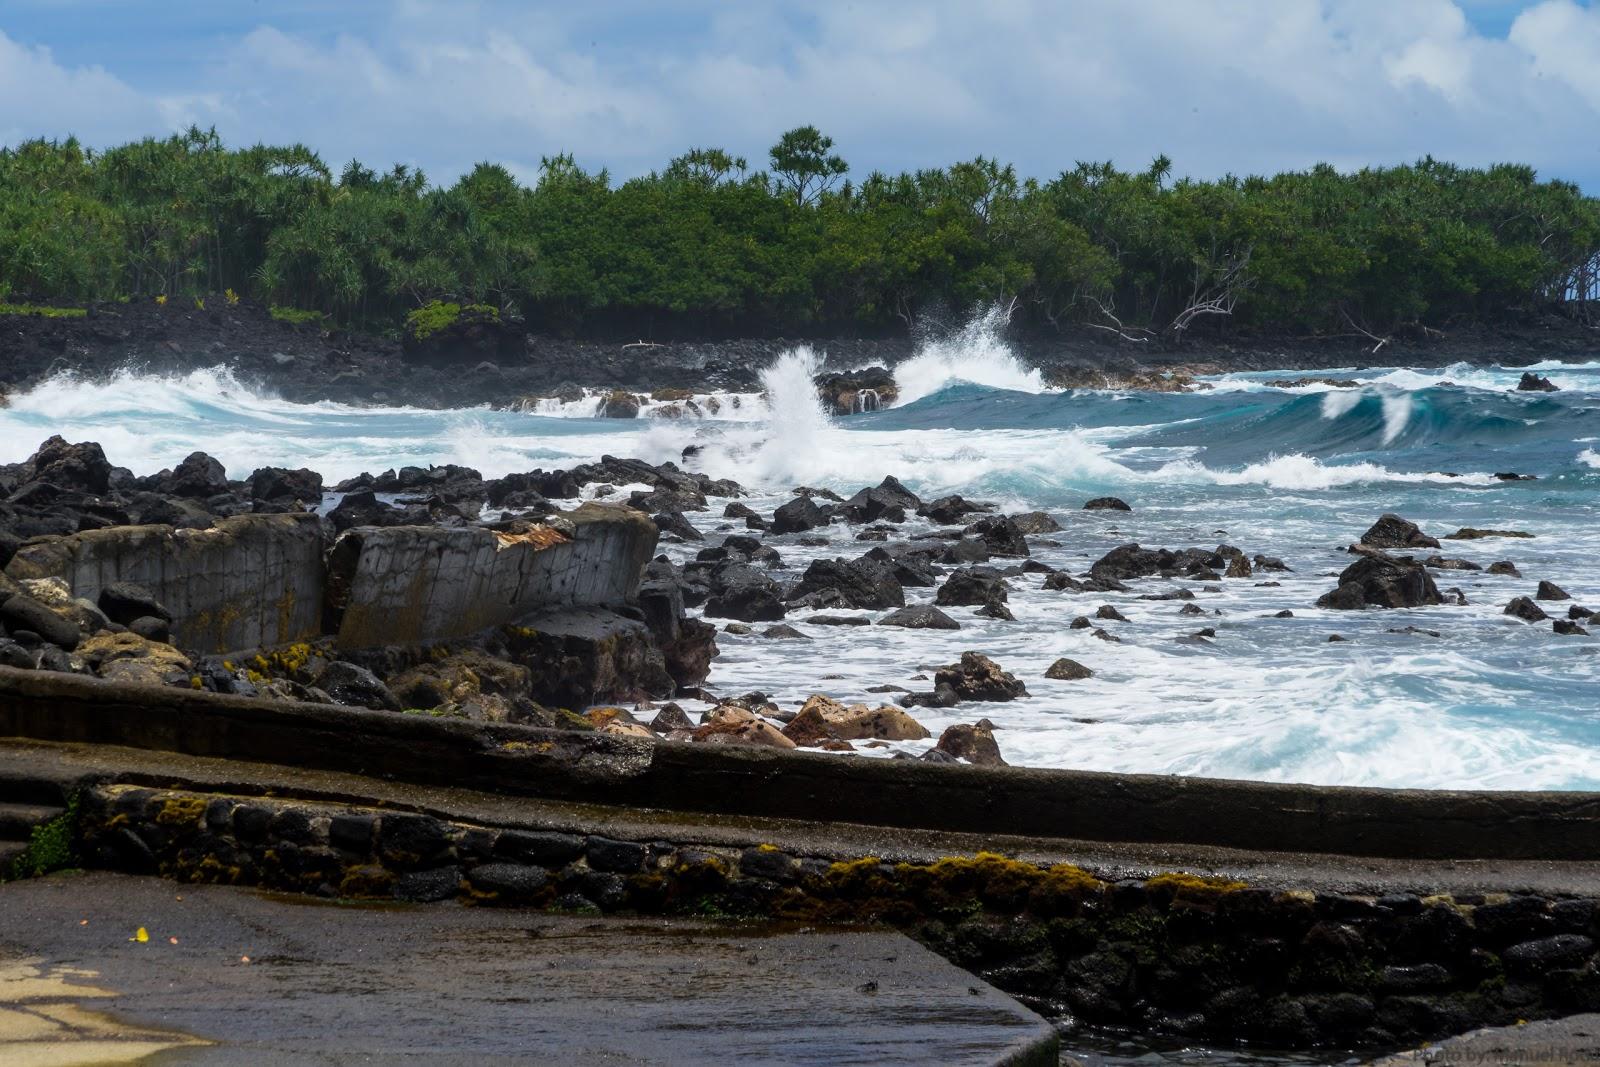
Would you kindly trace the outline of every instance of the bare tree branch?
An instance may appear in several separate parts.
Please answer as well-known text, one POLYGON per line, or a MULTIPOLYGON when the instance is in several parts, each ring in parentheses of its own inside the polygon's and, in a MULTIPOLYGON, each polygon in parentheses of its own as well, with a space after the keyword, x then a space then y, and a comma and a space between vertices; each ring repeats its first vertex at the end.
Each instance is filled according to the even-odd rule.
POLYGON ((1125 327, 1119 318, 1112 313, 1100 300, 1088 296, 1088 301, 1094 305, 1104 317, 1108 319, 1113 325, 1109 326, 1090 322, 1086 323, 1089 327, 1115 333, 1120 339, 1136 343, 1147 343, 1153 335, 1150 331, 1137 327, 1125 327), (1135 336, 1129 332, 1131 328, 1147 336, 1135 336))

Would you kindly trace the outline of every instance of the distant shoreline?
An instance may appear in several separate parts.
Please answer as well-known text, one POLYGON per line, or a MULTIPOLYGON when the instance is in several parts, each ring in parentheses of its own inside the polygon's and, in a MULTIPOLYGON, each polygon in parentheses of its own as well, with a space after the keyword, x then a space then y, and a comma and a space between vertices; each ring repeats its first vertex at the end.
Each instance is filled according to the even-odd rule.
MULTIPOLYGON (((659 342, 558 338, 516 328, 508 350, 503 336, 498 351, 481 351, 481 341, 443 337, 427 355, 406 354, 399 340, 278 321, 258 304, 216 305, 206 308, 128 304, 95 305, 82 318, 0 315, 0 392, 19 393, 64 370, 102 379, 124 368, 176 374, 222 365, 251 385, 263 386, 291 401, 445 408, 508 404, 578 390, 643 392, 666 389, 708 392, 758 390, 760 372, 795 345, 808 344, 825 356, 828 370, 895 365, 916 354, 924 343, 911 337, 680 339, 659 342)), ((1428 338, 1397 337, 1380 346, 1358 335, 1319 338, 1256 336, 1220 341, 1198 340, 1179 346, 1111 341, 1084 327, 1055 336, 1008 335, 1007 342, 1019 360, 1072 385, 1103 371, 1110 385, 1139 374, 1325 369, 1368 366, 1527 365, 1550 359, 1577 361, 1600 358, 1600 333, 1553 316, 1534 326, 1467 328, 1428 338)))

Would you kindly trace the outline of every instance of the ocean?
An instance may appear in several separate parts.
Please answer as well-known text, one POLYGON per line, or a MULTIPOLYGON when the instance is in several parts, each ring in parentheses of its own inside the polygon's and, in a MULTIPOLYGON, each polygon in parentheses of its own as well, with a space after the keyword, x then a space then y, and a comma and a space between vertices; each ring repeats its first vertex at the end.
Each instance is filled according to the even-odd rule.
MULTIPOLYGON (((765 371, 763 393, 717 396, 715 416, 670 418, 653 402, 638 420, 597 419, 598 399, 543 403, 537 410, 372 408, 289 403, 218 368, 176 377, 127 372, 99 382, 56 376, 0 408, 0 463, 25 459, 49 434, 101 442, 111 462, 148 475, 203 449, 240 479, 259 466, 312 467, 332 483, 363 471, 448 462, 475 467, 488 477, 621 455, 662 462, 700 445, 686 465, 747 486, 745 503, 767 514, 802 484, 849 494, 892 474, 925 499, 953 492, 1012 511, 1048 510, 1065 529, 1035 540, 1034 559, 1077 573, 1118 544, 1175 548, 1227 544, 1283 560, 1292 570, 1212 583, 1148 579, 1122 594, 1046 592, 1037 573, 1010 579, 1011 622, 952 607, 959 632, 808 626, 804 612, 789 618, 812 640, 786 641, 722 634, 708 687, 727 696, 758 690, 789 706, 818 691, 848 702, 884 700, 871 687, 931 688, 925 677, 966 650, 983 651, 1028 685, 1027 700, 913 712, 935 735, 951 723, 990 718, 1005 759, 1016 765, 1369 786, 1508 789, 1600 790, 1600 637, 1561 636, 1502 614, 1505 603, 1550 579, 1581 604, 1600 610, 1600 361, 1519 367, 1347 368, 1315 373, 1358 385, 1270 385, 1306 372, 1220 374, 1188 393, 1049 390, 996 332, 979 326, 930 345, 895 370, 900 399, 882 411, 834 419, 822 410, 810 382, 823 353, 796 348, 765 371), (1464 526, 1527 531, 1533 538, 1442 541, 1441 554, 1479 564, 1510 560, 1523 577, 1439 570, 1439 588, 1459 587, 1468 605, 1339 613, 1314 607, 1352 557, 1345 550, 1381 513, 1396 512, 1438 537, 1464 526), (1122 640, 1107 643, 1067 624, 1109 602, 1128 620, 1101 624, 1122 640), (1095 671, 1086 681, 1048 681, 1044 669, 1064 655, 1095 671), (1179 615, 1182 603, 1139 596, 1190 587, 1205 616, 1179 615), (1130 503, 1132 512, 1082 511, 1084 501, 1111 494, 1130 503), (1516 392, 1524 369, 1550 378, 1559 392, 1516 392), (1210 642, 1179 641, 1204 626, 1216 630, 1210 642), (1537 475, 1536 481, 1500 481, 1497 472, 1537 475)), ((835 524, 824 547, 771 537, 791 577, 817 556, 858 556, 873 546, 854 539, 860 528, 835 524)), ((690 518, 712 543, 744 524, 721 518, 722 501, 690 518)), ((705 546, 666 543, 661 550, 681 562, 705 546)), ((926 750, 929 740, 864 753, 926 750)), ((907 589, 909 603, 931 600, 933 589, 907 589)), ((913 518, 908 535, 931 527, 913 518)), ((1543 605, 1564 618, 1564 602, 1543 605)))

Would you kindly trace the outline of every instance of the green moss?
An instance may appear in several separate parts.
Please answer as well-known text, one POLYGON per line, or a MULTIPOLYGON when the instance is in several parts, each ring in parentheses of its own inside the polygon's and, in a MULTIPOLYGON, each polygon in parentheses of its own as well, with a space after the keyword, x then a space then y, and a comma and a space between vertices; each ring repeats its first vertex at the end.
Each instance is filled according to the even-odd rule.
POLYGON ((463 306, 459 304, 434 300, 412 311, 406 316, 406 330, 412 337, 420 341, 452 325, 465 313, 499 322, 499 313, 497 309, 488 305, 476 304, 463 306))
POLYGON ((48 318, 81 318, 87 314, 86 309, 74 307, 58 307, 39 305, 0 303, 0 316, 40 316, 48 318))
POLYGON ((275 305, 270 308, 269 313, 273 319, 295 325, 321 324, 325 318, 324 312, 275 305))
POLYGON ((38 876, 49 872, 73 867, 76 863, 75 847, 79 809, 79 796, 75 794, 69 798, 65 811, 54 819, 33 828, 27 849, 12 861, 8 868, 0 869, 0 881, 38 876))

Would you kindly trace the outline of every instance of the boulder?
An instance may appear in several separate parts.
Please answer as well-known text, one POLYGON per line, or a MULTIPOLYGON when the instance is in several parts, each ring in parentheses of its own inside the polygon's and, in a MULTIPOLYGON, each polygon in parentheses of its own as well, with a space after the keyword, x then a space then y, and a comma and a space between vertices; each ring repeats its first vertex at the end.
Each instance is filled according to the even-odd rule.
POLYGON ((64 488, 99 495, 108 491, 112 468, 99 444, 91 442, 69 443, 57 434, 47 439, 23 465, 24 481, 41 481, 64 488))
POLYGON ((925 739, 930 736, 929 731, 900 708, 887 705, 872 709, 863 704, 846 706, 825 696, 815 694, 803 705, 799 714, 782 729, 783 735, 799 745, 813 746, 828 740, 853 740, 872 739, 893 741, 925 739))
POLYGON ((69 652, 77 649, 83 636, 78 625, 31 596, 17 593, 0 602, 0 621, 13 633, 27 631, 36 634, 45 641, 69 652))
POLYGON ((506 721, 522 721, 524 713, 533 710, 530 697, 531 673, 527 667, 491 656, 480 650, 465 650, 438 660, 432 660, 389 677, 387 687, 403 708, 431 709, 450 704, 460 706, 477 703, 487 707, 503 707, 508 713, 506 721), (485 697, 502 698, 498 701, 484 702, 485 697))
POLYGON ((925 604, 902 608, 877 621, 877 625, 913 629, 960 630, 959 623, 934 606, 925 604))
POLYGON ((197 451, 190 454, 166 477, 157 477, 155 487, 158 491, 181 497, 204 500, 228 492, 229 488, 225 470, 221 463, 204 452, 197 451))
POLYGON ((1535 599, 1543 601, 1563 601, 1571 599, 1570 595, 1558 586, 1551 582, 1543 580, 1538 585, 1535 599))
POLYGON ((1516 387, 1516 391, 1531 391, 1550 392, 1559 391, 1559 387, 1553 384, 1548 378, 1529 372, 1523 372, 1516 387))
POLYGON ((963 537, 945 547, 938 558, 943 563, 959 565, 986 562, 991 556, 987 543, 980 537, 971 537, 963 537))
POLYGON ((762 720, 754 719, 742 722, 726 720, 708 723, 693 730, 690 740, 703 743, 786 749, 796 749, 796 743, 784 736, 777 728, 762 720))
POLYGON ((1408 557, 1396 558, 1377 553, 1360 558, 1340 573, 1337 588, 1318 599, 1316 606, 1329 609, 1350 610, 1368 607, 1393 608, 1441 604, 1443 600, 1426 568, 1408 557))
POLYGON ((1361 536, 1360 543, 1371 547, 1385 549, 1440 548, 1439 540, 1422 533, 1417 525, 1392 513, 1385 513, 1361 536))
POLYGON ((341 661, 335 661, 328 664, 316 678, 314 685, 330 695, 334 701, 342 705, 380 710, 400 711, 403 707, 394 694, 372 671, 352 663, 341 661))
POLYGON ((884 609, 904 607, 905 601, 904 592, 888 564, 868 556, 856 560, 834 559, 815 560, 808 566, 799 583, 789 594, 788 601, 816 608, 884 609))
POLYGON ((935 750, 977 766, 1007 766, 994 737, 992 726, 986 719, 976 724, 957 724, 947 728, 941 735, 936 745, 935 750))
POLYGON ((907 510, 915 510, 922 502, 890 475, 879 486, 861 490, 838 507, 837 511, 844 514, 851 522, 864 523, 883 521, 896 523, 905 521, 907 510))
POLYGON ((82 643, 77 652, 93 671, 102 678, 134 684, 161 685, 187 680, 192 670, 191 661, 182 653, 168 644, 148 640, 130 632, 114 633, 105 632, 95 635, 82 643))
POLYGON ((938 708, 952 708, 960 702, 960 698, 954 689, 948 684, 938 684, 931 692, 921 692, 907 693, 898 698, 897 702, 904 707, 915 707, 920 706, 938 708))
POLYGON ((1111 510, 1127 512, 1133 510, 1127 503, 1116 497, 1107 496, 1092 499, 1083 504, 1083 510, 1111 510))
POLYGON ((148 616, 141 616, 128 623, 127 627, 130 632, 155 642, 171 643, 171 625, 169 621, 160 617, 148 616))
POLYGON ((1005 602, 1008 598, 1007 587, 999 571, 988 567, 971 567, 957 570, 950 575, 935 595, 935 604, 939 606, 980 606, 993 602, 1005 602))
POLYGON ((327 516, 337 532, 342 533, 352 528, 373 526, 382 527, 406 525, 411 517, 405 512, 377 499, 375 493, 370 490, 362 490, 346 494, 327 516))
POLYGON ((16 642, 9 639, 0 638, 0 666, 18 669, 30 670, 35 668, 36 664, 33 654, 16 642))
POLYGON ((857 370, 819 375, 814 379, 819 394, 834 414, 847 415, 876 411, 891 405, 898 398, 898 386, 891 371, 880 365, 857 370))
POLYGON ((678 730, 693 730, 695 725, 690 719, 684 710, 676 703, 666 703, 648 725, 651 730, 663 734, 678 730))
POLYGON ((141 617, 154 617, 164 620, 170 624, 174 618, 171 612, 144 586, 129 582, 114 582, 101 589, 98 599, 98 606, 110 621, 126 626, 141 617))
POLYGON ((631 419, 639 417, 640 403, 638 396, 624 390, 615 390, 606 396, 600 407, 600 415, 606 418, 621 419, 631 419))
POLYGON ((1045 678, 1056 680, 1082 680, 1093 676, 1093 671, 1075 660, 1063 657, 1055 661, 1045 672, 1045 678))
POLYGON ((778 624, 767 628, 760 633, 763 638, 771 640, 812 640, 809 636, 789 624, 778 624))
POLYGON ((1517 567, 1510 561, 1497 561, 1490 564, 1487 569, 1487 574, 1520 578, 1521 574, 1517 567))
POLYGON ((247 480, 248 492, 253 500, 274 502, 297 501, 303 504, 315 505, 321 502, 323 491, 323 477, 318 473, 305 468, 291 469, 276 467, 264 467, 253 472, 247 480))
POLYGON ((1503 610, 1503 614, 1509 615, 1530 623, 1546 620, 1550 617, 1531 599, 1525 596, 1515 598, 1509 602, 1503 610))
POLYGON ((966 528, 966 534, 980 538, 987 547, 991 556, 1010 557, 1028 557, 1030 552, 1023 532, 1013 520, 1004 516, 992 516, 978 520, 966 528))
POLYGON ((1042 511, 1032 511, 1005 517, 1024 535, 1040 535, 1059 532, 1064 528, 1052 516, 1042 511))
POLYGON ((655 514, 652 518, 659 530, 663 533, 672 534, 685 541, 703 541, 705 536, 680 513, 675 511, 666 511, 655 514))
POLYGON ((949 686, 961 700, 985 701, 1009 701, 1028 695, 1025 685, 986 656, 976 652, 963 652, 960 662, 940 669, 935 676, 936 689, 941 686, 949 686))
POLYGON ((734 563, 721 566, 712 572, 712 593, 705 603, 704 614, 711 618, 729 618, 747 622, 776 621, 783 618, 787 610, 780 587, 770 577, 744 564, 734 563))
POLYGON ((676 582, 652 579, 641 585, 636 603, 644 614, 646 624, 663 656, 667 670, 680 689, 696 686, 709 675, 711 662, 720 653, 715 643, 716 627, 702 620, 686 617, 681 587, 676 582))
POLYGON ((1558 635, 1581 636, 1588 636, 1589 631, 1575 621, 1567 619, 1558 619, 1553 621, 1552 626, 1553 632, 1558 635))
POLYGON ((950 495, 933 500, 917 510, 919 514, 940 525, 949 525, 957 522, 965 515, 986 510, 983 506, 967 501, 959 495, 950 495))
POLYGON ((1445 535, 1445 539, 1460 540, 1471 540, 1489 538, 1515 538, 1532 539, 1534 535, 1523 531, 1486 529, 1463 527, 1454 533, 1445 535))
POLYGON ((905 587, 929 588, 937 584, 939 569, 932 560, 944 551, 944 546, 936 542, 910 542, 884 545, 872 548, 865 557, 889 564, 895 580, 905 587))
POLYGON ((997 598, 985 602, 976 612, 977 616, 1004 621, 1015 621, 1015 616, 1002 601, 997 598))
POLYGON ((793 500, 779 507, 775 511, 771 526, 772 533, 779 535, 798 532, 802 532, 827 525, 830 516, 807 496, 798 496, 793 500))

